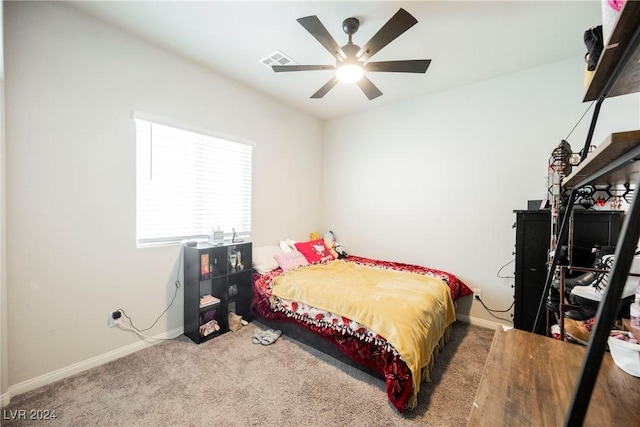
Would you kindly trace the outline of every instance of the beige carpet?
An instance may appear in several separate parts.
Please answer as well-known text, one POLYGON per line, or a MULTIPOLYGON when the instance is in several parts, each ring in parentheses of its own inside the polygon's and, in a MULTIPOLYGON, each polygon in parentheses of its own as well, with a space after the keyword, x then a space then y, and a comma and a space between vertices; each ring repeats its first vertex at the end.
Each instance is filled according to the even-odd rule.
POLYGON ((423 385, 418 397, 418 408, 400 415, 388 402, 383 382, 284 336, 271 346, 252 345, 251 338, 256 328, 265 329, 255 321, 237 332, 230 332, 198 346, 183 336, 151 347, 85 372, 13 398, 10 405, 2 409, 1 426, 45 425, 50 426, 379 426, 465 426, 488 353, 493 335, 492 330, 457 322, 453 328, 452 339, 438 359, 430 382, 423 385), (11 419, 20 410, 36 410, 55 411, 56 419, 48 421, 35 421, 11 419))

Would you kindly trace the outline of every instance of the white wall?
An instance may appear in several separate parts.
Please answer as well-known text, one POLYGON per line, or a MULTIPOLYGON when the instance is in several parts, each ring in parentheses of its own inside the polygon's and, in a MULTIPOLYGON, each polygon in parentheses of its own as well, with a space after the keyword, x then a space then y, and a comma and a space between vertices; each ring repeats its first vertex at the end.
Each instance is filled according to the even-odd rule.
MULTIPOLYGON (((148 326, 161 314, 173 296, 180 246, 135 249, 135 142, 131 110, 138 110, 170 120, 257 141, 254 153, 253 242, 259 246, 286 237, 302 239, 320 223, 321 164, 308 160, 321 157, 321 121, 274 102, 242 86, 91 19, 64 4, 47 2, 8 2, 5 9, 7 204, 8 320, 9 392, 16 394, 68 373, 71 366, 80 369, 86 361, 138 342, 135 336, 106 326, 108 312, 123 307, 140 329, 148 326)), ((181 330, 183 322, 182 290, 168 313, 147 334, 153 336, 181 330)))
MULTIPOLYGON (((515 221, 514 209, 527 209, 527 200, 543 199, 548 160, 552 151, 569 133, 589 105, 582 103, 584 63, 580 57, 359 114, 326 122, 323 149, 324 166, 323 227, 334 231, 338 240, 354 254, 421 264, 445 270, 455 274, 473 288, 482 288, 483 301, 491 308, 507 309, 513 301, 513 280, 498 279, 497 273, 501 266, 514 259, 515 230, 511 228, 515 221)), ((637 95, 605 100, 593 142, 598 143, 612 131, 638 129, 640 122, 637 95)), ((497 321, 469 297, 462 300, 457 312, 482 320, 497 321)), ((568 140, 576 153, 583 147, 593 108, 568 140)), ((511 263, 501 274, 512 275, 515 267, 511 263)), ((509 312, 501 316, 510 320, 509 312)))
POLYGON ((4 3, 0 1, 0 406, 7 404, 9 400, 8 389, 8 373, 7 340, 8 331, 7 324, 7 297, 6 274, 6 228, 5 189, 5 124, 4 85, 4 57, 3 48, 4 44, 3 37, 4 32, 3 27, 3 17, 4 3))

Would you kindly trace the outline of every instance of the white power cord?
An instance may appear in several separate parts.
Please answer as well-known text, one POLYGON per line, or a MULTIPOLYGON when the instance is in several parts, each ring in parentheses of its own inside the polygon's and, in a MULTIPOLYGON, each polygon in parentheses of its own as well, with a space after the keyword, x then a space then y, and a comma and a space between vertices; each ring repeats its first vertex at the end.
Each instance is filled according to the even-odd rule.
POLYGON ((166 340, 173 340, 173 338, 152 337, 144 334, 131 325, 131 326, 123 322, 122 318, 117 320, 115 326, 119 328, 124 330, 129 331, 142 338, 145 340, 163 341, 166 340))

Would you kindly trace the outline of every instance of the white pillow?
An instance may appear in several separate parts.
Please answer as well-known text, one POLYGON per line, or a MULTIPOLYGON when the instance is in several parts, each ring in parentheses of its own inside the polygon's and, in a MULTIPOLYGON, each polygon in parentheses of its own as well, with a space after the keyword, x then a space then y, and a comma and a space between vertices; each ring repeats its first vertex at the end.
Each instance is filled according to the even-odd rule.
POLYGON ((285 240, 281 240, 279 241, 279 245, 280 249, 284 252, 291 252, 296 251, 295 244, 297 242, 291 239, 287 239, 285 240))
POLYGON ((265 274, 279 267, 278 263, 274 258, 275 255, 283 253, 283 250, 278 246, 263 246, 259 247, 253 248, 252 255, 252 267, 260 274, 265 274))

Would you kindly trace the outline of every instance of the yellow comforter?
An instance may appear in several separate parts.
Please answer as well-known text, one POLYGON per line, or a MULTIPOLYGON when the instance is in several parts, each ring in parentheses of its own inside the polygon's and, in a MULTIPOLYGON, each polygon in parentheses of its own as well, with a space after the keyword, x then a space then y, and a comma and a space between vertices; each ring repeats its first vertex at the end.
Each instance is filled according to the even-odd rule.
POLYGON ((455 310, 448 286, 440 279, 414 273, 371 267, 336 260, 325 264, 319 264, 292 270, 275 280, 272 290, 273 296, 294 301, 303 302, 314 307, 347 317, 367 327, 386 339, 400 354, 412 372, 413 390, 408 403, 409 407, 414 407, 421 380, 421 369, 429 364, 433 352, 448 326, 455 321, 455 310))

